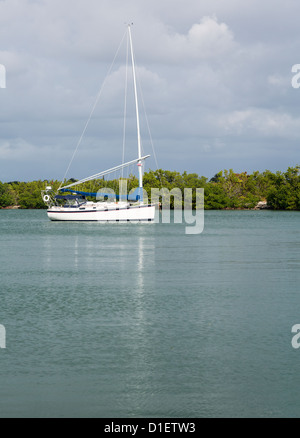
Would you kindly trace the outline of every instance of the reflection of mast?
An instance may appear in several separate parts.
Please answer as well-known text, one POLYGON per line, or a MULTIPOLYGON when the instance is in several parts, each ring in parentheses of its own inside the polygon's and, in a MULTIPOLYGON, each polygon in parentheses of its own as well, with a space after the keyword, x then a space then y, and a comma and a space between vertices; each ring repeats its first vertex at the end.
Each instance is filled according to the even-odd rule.
POLYGON ((142 164, 140 158, 141 160, 141 145, 140 128, 139 115, 138 102, 137 93, 136 80, 135 67, 132 42, 131 31, 130 25, 128 25, 129 38, 130 42, 131 55, 132 63, 133 76, 134 92, 135 96, 136 116, 137 128, 138 150, 138 157, 140 161, 138 161, 139 183, 139 187, 141 188, 143 187, 142 176, 142 164))
POLYGON ((144 241, 144 237, 139 236, 138 241, 138 267, 137 271, 138 287, 139 292, 142 293, 144 292, 144 241))

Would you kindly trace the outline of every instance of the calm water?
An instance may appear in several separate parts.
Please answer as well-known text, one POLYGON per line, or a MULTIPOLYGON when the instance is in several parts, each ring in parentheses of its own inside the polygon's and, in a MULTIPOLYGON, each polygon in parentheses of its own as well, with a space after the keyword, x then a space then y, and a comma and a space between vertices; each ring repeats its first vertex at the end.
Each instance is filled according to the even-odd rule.
POLYGON ((0 215, 0 323, 6 327, 6 349, 0 349, 0 417, 99 417, 103 418, 184 417, 300 417, 300 350, 292 348, 292 326, 300 322, 300 212, 238 211, 206 212, 204 233, 197 235, 185 235, 185 224, 140 224, 51 223, 43 211, 2 211, 0 215))

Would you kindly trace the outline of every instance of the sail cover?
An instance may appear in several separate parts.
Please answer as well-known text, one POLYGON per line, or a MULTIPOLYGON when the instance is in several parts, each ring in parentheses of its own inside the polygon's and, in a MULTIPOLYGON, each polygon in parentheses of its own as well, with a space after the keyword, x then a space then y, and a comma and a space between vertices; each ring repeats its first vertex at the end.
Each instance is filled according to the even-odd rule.
POLYGON ((58 199, 70 200, 79 199, 84 199, 84 197, 83 196, 73 195, 57 195, 53 198, 58 199))
MULTIPOLYGON (((74 193, 77 195, 58 195, 54 198, 59 199, 74 199, 78 198, 77 194, 78 195, 93 197, 97 198, 98 197, 105 197, 114 199, 118 200, 123 199, 131 201, 142 201, 143 197, 143 189, 139 186, 132 194, 126 195, 118 195, 113 193, 91 192, 72 190, 72 193, 74 193)), ((63 188, 59 190, 62 192, 68 192, 71 190, 63 188)))

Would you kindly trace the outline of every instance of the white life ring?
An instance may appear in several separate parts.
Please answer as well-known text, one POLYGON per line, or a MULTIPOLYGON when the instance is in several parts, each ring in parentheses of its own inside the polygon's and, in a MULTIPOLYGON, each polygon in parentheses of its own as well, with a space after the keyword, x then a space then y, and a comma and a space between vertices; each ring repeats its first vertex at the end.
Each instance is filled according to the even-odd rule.
POLYGON ((50 198, 50 196, 48 195, 44 195, 43 199, 45 202, 49 202, 50 198))

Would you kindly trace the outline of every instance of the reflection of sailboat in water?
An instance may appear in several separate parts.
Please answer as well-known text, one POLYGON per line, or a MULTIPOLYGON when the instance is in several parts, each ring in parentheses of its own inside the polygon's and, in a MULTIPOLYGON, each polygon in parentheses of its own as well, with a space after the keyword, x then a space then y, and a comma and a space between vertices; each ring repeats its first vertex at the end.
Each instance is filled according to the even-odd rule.
POLYGON ((130 24, 128 28, 131 56, 133 76, 134 93, 136 112, 137 134, 138 151, 136 159, 83 179, 60 188, 57 194, 53 194, 52 187, 48 186, 42 193, 44 201, 48 206, 47 214, 51 220, 62 221, 130 221, 154 221, 155 215, 155 204, 144 203, 143 196, 143 174, 142 165, 144 161, 149 155, 142 156, 141 147, 140 127, 135 68, 130 24), (96 180, 133 164, 137 164, 138 168, 138 177, 139 185, 132 194, 113 195, 110 193, 97 193, 75 190, 74 187, 92 180, 96 180), (101 196, 105 198, 115 198, 115 202, 99 201, 86 201, 87 196, 96 198, 101 196))

